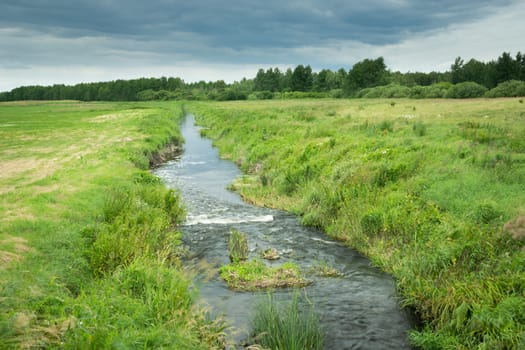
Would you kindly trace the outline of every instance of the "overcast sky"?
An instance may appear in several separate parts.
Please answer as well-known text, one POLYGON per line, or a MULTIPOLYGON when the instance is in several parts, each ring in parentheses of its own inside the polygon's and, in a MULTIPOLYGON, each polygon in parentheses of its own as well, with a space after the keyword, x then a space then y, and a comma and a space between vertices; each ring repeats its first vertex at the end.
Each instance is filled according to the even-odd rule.
POLYGON ((299 1, 203 0, 0 0, 0 92, 24 85, 49 85, 57 83, 73 84, 80 82, 103 81, 144 77, 177 76, 188 82, 202 80, 224 80, 228 82, 254 77, 258 68, 279 67, 283 69, 301 64, 310 64, 314 70, 348 68, 361 59, 383 56, 389 70, 416 71, 447 70, 457 56, 485 61, 496 58, 504 51, 514 55, 519 51, 525 51, 525 0, 305 0, 299 1))

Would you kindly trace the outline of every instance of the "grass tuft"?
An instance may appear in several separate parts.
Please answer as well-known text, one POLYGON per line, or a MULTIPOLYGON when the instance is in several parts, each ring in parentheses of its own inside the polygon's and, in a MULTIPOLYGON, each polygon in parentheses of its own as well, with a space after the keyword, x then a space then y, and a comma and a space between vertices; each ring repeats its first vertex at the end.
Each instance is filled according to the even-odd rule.
POLYGON ((247 238, 246 234, 234 229, 233 228, 230 232, 228 243, 229 254, 231 262, 236 263, 247 260, 248 258, 248 245, 247 238))
POLYGON ((324 336, 320 326, 319 317, 313 312, 313 307, 305 297, 300 297, 299 293, 295 292, 291 300, 286 303, 280 303, 276 302, 273 296, 269 293, 267 300, 263 301, 257 305, 256 311, 252 323, 253 338, 252 342, 268 349, 278 349, 297 350, 310 349, 314 350, 323 348, 324 336))

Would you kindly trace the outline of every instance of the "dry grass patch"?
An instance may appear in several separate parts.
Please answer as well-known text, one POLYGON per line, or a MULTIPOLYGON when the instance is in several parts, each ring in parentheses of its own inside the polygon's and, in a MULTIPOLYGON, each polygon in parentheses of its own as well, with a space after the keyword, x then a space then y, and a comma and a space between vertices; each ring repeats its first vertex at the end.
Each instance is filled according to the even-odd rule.
POLYGON ((0 270, 3 270, 7 268, 12 262, 16 262, 20 260, 21 256, 18 254, 2 250, 0 250, 0 270))
POLYGON ((28 241, 24 238, 12 236, 8 236, 4 239, 0 240, 0 245, 4 250, 0 250, 0 270, 6 269, 11 263, 20 261, 25 253, 32 251, 32 248, 27 245, 28 241))
POLYGON ((518 240, 519 239, 525 238, 525 216, 520 216, 515 219, 508 222, 504 225, 504 229, 510 233, 513 237, 513 238, 518 240))

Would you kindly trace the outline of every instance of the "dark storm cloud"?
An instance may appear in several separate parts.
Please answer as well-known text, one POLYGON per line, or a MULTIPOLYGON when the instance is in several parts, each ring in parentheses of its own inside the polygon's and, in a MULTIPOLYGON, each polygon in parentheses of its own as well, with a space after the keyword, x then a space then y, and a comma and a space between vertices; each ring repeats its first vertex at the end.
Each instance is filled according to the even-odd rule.
POLYGON ((384 44, 398 41, 410 33, 444 27, 453 23, 470 21, 489 14, 493 9, 510 4, 508 0, 453 1, 449 0, 439 1, 394 0, 390 1, 340 1, 336 0, 296 1, 200 1, 157 0, 147 1, 113 1, 15 0, 3 0, 0 13, 0 26, 21 27, 64 37, 101 36, 119 36, 148 41, 158 41, 174 32, 191 33, 197 34, 207 45, 230 48, 236 50, 254 47, 293 47, 308 44, 316 44, 325 40, 354 40, 369 44, 384 44))
POLYGON ((504 51, 521 51, 521 34, 524 30, 525 4, 519 0, 427 0, 311 0, 293 1, 271 0, 260 1, 168 0, 1 0, 0 5, 0 92, 20 85, 70 83, 145 76, 178 75, 191 81, 217 79, 231 80, 249 76, 261 67, 278 66, 284 69, 300 64, 309 64, 315 69, 349 67, 360 59, 383 56, 392 69, 417 70, 448 69, 452 60, 459 55, 490 60, 504 51))

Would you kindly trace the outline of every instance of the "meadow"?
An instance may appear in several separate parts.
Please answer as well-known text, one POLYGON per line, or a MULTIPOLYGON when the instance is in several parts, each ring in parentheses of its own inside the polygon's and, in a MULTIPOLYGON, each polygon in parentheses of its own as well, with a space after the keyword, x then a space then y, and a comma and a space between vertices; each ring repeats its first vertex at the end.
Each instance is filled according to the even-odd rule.
POLYGON ((176 227, 184 218, 184 208, 177 193, 168 190, 148 171, 152 159, 162 160, 162 151, 166 145, 180 146, 182 141, 178 132, 178 125, 182 112, 179 104, 102 103, 82 103, 73 101, 41 102, 27 102, 0 103, 0 349, 56 348, 75 349, 158 348, 203 349, 224 348, 224 324, 219 320, 210 320, 205 309, 196 304, 197 291, 193 288, 192 277, 180 264, 180 234, 176 227))
POLYGON ((235 102, 193 102, 185 104, 185 109, 195 114, 197 121, 206 128, 201 132, 212 139, 223 157, 235 161, 246 174, 232 185, 246 200, 259 205, 284 209, 299 214, 304 224, 318 227, 369 257, 373 263, 395 277, 402 306, 412 308, 422 321, 421 327, 412 331, 410 337, 413 344, 424 349, 525 349, 525 106, 521 98, 503 99, 447 100, 384 99, 255 101, 235 102))

